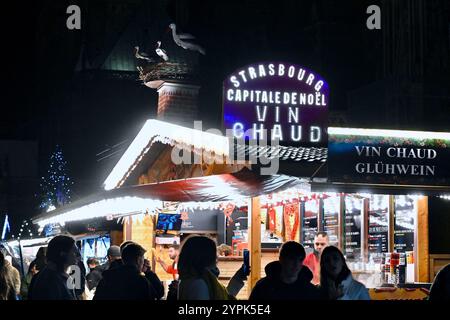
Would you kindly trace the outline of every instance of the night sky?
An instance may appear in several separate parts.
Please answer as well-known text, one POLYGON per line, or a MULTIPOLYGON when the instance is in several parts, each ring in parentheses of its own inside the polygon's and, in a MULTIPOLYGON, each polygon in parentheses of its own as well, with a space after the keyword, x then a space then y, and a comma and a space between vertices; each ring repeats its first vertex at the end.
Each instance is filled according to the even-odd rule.
MULTIPOLYGON (((449 62, 450 14, 448 1, 427 1, 425 16, 434 20, 434 25, 413 25, 409 31, 400 29, 400 37, 390 36, 388 30, 367 30, 366 25, 366 7, 371 4, 379 4, 387 18, 390 8, 385 1, 281 1, 178 1, 159 1, 166 10, 160 24, 175 22, 187 32, 194 34, 206 49, 207 55, 200 58, 201 72, 200 117, 205 123, 205 128, 221 125, 222 82, 225 77, 239 67, 258 61, 288 61, 302 65, 318 73, 328 81, 330 88, 330 111, 343 113, 349 126, 450 131, 449 62), (362 119, 357 113, 359 107, 378 106, 377 98, 378 92, 373 85, 393 80, 402 84, 399 90, 405 94, 390 94, 394 117, 387 116, 377 122, 362 119), (400 62, 388 63, 389 50, 398 50, 395 55, 402 56, 402 47, 422 53, 411 57, 411 66, 424 71, 420 73, 411 72, 400 62), (420 96, 411 98, 411 92, 405 89, 418 83, 424 88, 420 96), (417 30, 428 30, 424 41, 409 40, 417 30), (409 105, 418 103, 417 112, 409 112, 409 105), (368 86, 373 89, 357 94, 358 90, 368 86), (397 42, 395 46, 388 44, 393 39, 397 42)), ((2 86, 4 90, 0 123, 0 140, 35 140, 39 145, 38 170, 34 193, 38 193, 38 179, 46 170, 48 156, 56 144, 62 145, 74 182, 73 200, 99 190, 105 177, 146 120, 156 115, 157 92, 142 85, 136 72, 123 79, 114 78, 96 69, 80 76, 75 70, 84 43, 89 48, 91 56, 109 53, 110 34, 120 34, 120 30, 111 29, 112 22, 126 26, 133 21, 133 15, 119 9, 113 14, 106 10, 107 3, 123 3, 137 9, 143 1, 105 1, 96 0, 82 1, 40 1, 2 3, 2 86), (82 31, 70 31, 65 27, 67 18, 66 9, 70 4, 78 4, 82 11, 82 31), (115 154, 100 162, 97 154, 118 143, 115 154)), ((27 205, 18 208, 14 202, 9 203, 8 211, 14 213, 13 223, 19 223, 20 219, 38 214, 36 197, 30 192, 24 198, 27 205)), ((404 20, 400 19, 382 27, 396 29, 404 20)), ((136 43, 129 43, 130 56, 136 43)), ((152 23, 159 18, 150 15, 149 19, 152 23)), ((146 32, 153 33, 151 26, 146 32)))

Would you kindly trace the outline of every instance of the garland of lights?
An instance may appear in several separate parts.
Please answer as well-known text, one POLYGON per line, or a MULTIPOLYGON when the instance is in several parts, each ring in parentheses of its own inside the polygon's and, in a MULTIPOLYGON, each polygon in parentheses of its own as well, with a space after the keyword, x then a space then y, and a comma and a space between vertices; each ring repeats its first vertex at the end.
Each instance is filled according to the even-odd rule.
POLYGON ((31 239, 33 236, 34 235, 32 230, 33 226, 31 219, 29 220, 25 219, 22 223, 19 230, 17 237, 14 236, 16 235, 12 235, 11 239, 16 239, 20 241, 23 238, 25 238, 21 235, 28 235, 31 239), (26 232, 28 233, 25 233, 26 232))

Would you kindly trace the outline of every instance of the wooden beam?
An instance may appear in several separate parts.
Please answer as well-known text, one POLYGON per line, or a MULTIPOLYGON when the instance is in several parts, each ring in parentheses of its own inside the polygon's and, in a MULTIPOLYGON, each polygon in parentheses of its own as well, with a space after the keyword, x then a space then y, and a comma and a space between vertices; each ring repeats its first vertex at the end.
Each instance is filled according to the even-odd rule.
POLYGON ((388 252, 394 252, 394 238, 395 216, 395 210, 394 197, 393 195, 389 195, 389 213, 388 211, 389 217, 389 225, 388 236, 389 240, 388 247, 388 252))
POLYGON ((366 199, 363 199, 362 223, 361 234, 361 246, 363 262, 367 263, 369 260, 369 240, 368 242, 369 234, 369 199, 364 198, 366 199))
POLYGON ((324 217, 323 208, 323 199, 319 199, 318 202, 319 206, 318 204, 319 209, 318 214, 317 227, 317 231, 324 231, 323 228, 323 221, 324 217))
POLYGON ((338 218, 338 245, 339 249, 343 252, 345 252, 345 246, 346 242, 345 233, 345 222, 346 224, 345 215, 345 203, 344 196, 343 194, 339 194, 340 203, 339 207, 338 218))
POLYGON ((299 227, 298 231, 299 235, 299 242, 302 243, 303 243, 303 237, 302 239, 303 231, 304 211, 305 206, 304 205, 304 201, 299 201, 299 227))
POLYGON ((428 282, 433 279, 429 279, 429 249, 428 226, 428 196, 421 196, 417 201, 417 215, 415 235, 415 248, 416 274, 416 281, 421 282, 428 282))
POLYGON ((261 222, 260 205, 260 201, 259 197, 251 198, 248 213, 249 217, 248 234, 248 245, 250 256, 250 262, 251 270, 248 282, 248 294, 250 295, 251 291, 254 287, 256 283, 261 277, 261 222))

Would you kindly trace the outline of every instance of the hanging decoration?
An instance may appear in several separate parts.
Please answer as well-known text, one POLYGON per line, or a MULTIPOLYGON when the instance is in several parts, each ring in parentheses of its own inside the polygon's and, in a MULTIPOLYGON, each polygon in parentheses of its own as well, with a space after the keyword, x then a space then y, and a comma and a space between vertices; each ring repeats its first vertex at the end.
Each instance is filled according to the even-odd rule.
POLYGON ((296 240, 296 236, 299 228, 299 207, 298 203, 292 203, 288 204, 285 204, 283 210, 285 229, 285 233, 286 241, 294 241, 296 240))
POLYGON ((274 207, 273 206, 268 209, 269 225, 269 230, 271 233, 275 233, 276 231, 276 211, 274 207))
POLYGON ((231 222, 232 224, 233 222, 233 220, 231 216, 236 206, 234 203, 229 202, 227 203, 222 203, 220 208, 223 212, 225 216, 227 219, 227 226, 229 226, 231 222))
POLYGON ((188 220, 189 219, 189 215, 188 211, 184 210, 180 212, 181 216, 181 220, 184 221, 188 220))

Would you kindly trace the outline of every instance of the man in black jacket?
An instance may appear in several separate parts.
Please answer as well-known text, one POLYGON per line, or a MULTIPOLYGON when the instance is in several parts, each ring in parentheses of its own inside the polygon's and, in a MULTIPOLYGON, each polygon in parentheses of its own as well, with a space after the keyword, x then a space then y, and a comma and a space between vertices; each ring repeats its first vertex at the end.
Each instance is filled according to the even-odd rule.
MULTIPOLYGON (((156 274, 151 270, 151 266, 149 261, 146 259, 144 259, 144 265, 142 269, 142 271, 144 274, 146 279, 148 280, 155 290, 156 294, 156 298, 159 300, 160 299, 164 296, 165 290, 164 292, 164 287, 162 283, 156 274)), ((117 259, 111 264, 111 268, 114 268, 123 265, 122 259, 117 259)), ((121 256, 122 254, 124 249, 127 245, 135 243, 136 242, 131 241, 127 241, 123 243, 122 243, 120 247, 121 256)))
POLYGON ((309 268, 303 266, 303 261, 306 254, 302 245, 294 241, 290 241, 283 244, 279 256, 279 261, 269 263, 265 268, 266 276, 257 282, 250 295, 250 300, 317 300, 321 298, 318 290, 311 282, 313 276, 309 268))
POLYGON ((123 265, 103 272, 103 277, 97 287, 94 300, 157 300, 157 293, 153 287, 141 271, 144 265, 144 255, 146 251, 138 244, 133 243, 128 245, 123 249, 122 256, 123 265))
POLYGON ((38 273, 32 278, 28 294, 28 300, 77 300, 77 290, 83 289, 84 284, 82 270, 72 278, 78 280, 73 284, 66 271, 70 266, 79 265, 80 261, 79 258, 80 254, 73 238, 61 235, 52 239, 49 243, 46 256, 47 260, 47 265, 38 273))
POLYGON ((89 258, 87 261, 88 266, 90 271, 86 276, 86 282, 89 290, 95 289, 102 278, 102 270, 98 260, 95 258, 89 258))

